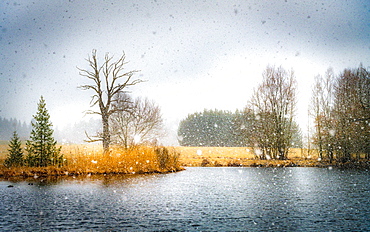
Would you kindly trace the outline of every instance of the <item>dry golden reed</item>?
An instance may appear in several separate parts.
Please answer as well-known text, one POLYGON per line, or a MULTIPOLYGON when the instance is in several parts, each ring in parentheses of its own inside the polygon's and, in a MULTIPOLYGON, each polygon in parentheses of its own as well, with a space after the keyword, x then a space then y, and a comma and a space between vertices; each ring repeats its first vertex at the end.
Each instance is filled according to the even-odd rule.
MULTIPOLYGON (((104 154, 102 150, 91 150, 87 149, 83 151, 67 153, 66 155, 67 163, 66 167, 70 170, 79 173, 142 173, 165 172, 177 171, 181 169, 177 161, 178 153, 173 150, 170 153, 170 157, 167 161, 165 166, 160 166, 161 157, 156 150, 160 148, 156 147, 137 146, 129 149, 124 149, 117 147, 110 148, 110 151, 104 154)), ((162 148, 163 149, 171 150, 171 148, 162 148)))
POLYGON ((104 153, 101 146, 93 145, 67 145, 62 148, 65 160, 65 165, 61 167, 41 167, 35 168, 31 167, 7 168, 2 165, 3 158, 0 165, 0 176, 48 176, 96 174, 127 174, 150 173, 161 173, 178 171, 183 170, 180 166, 178 161, 179 155, 173 148, 161 147, 155 147, 139 146, 128 149, 124 149, 117 147, 111 148, 109 152, 104 153))

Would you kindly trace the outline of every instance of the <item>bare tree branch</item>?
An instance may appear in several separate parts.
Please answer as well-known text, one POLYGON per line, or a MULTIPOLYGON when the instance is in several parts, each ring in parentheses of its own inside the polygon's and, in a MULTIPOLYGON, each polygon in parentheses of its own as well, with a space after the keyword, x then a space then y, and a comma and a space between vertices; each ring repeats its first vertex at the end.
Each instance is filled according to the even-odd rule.
POLYGON ((159 138, 163 133, 163 120, 161 115, 159 106, 156 106, 154 102, 152 102, 147 99, 142 100, 140 97, 133 100, 131 98, 128 94, 121 93, 116 96, 114 107, 117 109, 111 117, 111 124, 113 138, 114 142, 121 145, 126 148, 132 145, 135 145, 139 143, 149 143, 159 138))
MULTIPOLYGON (((85 134, 88 139, 86 140, 83 141, 90 143, 93 142, 98 142, 102 141, 102 138, 98 138, 94 139, 90 137, 86 131, 85 130, 85 134)), ((97 136, 93 136, 91 137, 95 137, 97 136)))

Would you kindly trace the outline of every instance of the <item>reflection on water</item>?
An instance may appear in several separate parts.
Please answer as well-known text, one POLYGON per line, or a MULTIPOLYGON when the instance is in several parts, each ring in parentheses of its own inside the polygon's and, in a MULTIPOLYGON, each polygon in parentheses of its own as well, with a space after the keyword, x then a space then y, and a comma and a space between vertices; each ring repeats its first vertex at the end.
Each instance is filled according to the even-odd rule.
POLYGON ((88 175, 68 176, 69 175, 63 176, 59 176, 37 177, 12 177, 4 179, 0 179, 1 180, 5 181, 9 183, 25 183, 28 185, 37 185, 48 186, 64 184, 90 184, 105 185, 110 186, 108 185, 124 182, 128 184, 131 182, 135 182, 140 180, 149 178, 151 176, 155 176, 159 174, 150 174, 136 175, 132 174, 118 175, 113 174, 107 175, 103 174, 99 175, 92 175, 88 175))
POLYGON ((365 170, 348 170, 309 168, 188 168, 188 170, 177 173, 145 175, 126 175, 54 178, 41 180, 35 179, 4 181, 0 181, 0 228, 11 231, 18 230, 27 231, 44 230, 68 230, 77 231, 96 230, 100 231, 109 230, 253 230, 300 230, 304 231, 331 230, 365 230, 370 228, 370 221, 368 220, 370 191, 369 172, 365 170))

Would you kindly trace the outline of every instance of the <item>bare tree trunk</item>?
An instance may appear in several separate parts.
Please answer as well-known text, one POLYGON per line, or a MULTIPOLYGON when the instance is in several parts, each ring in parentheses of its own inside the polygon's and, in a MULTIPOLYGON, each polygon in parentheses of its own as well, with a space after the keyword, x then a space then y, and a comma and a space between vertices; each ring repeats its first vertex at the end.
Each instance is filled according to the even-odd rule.
POLYGON ((102 139, 104 152, 107 152, 109 149, 110 143, 110 139, 109 122, 109 117, 108 117, 104 114, 102 114, 102 116, 103 132, 102 139))

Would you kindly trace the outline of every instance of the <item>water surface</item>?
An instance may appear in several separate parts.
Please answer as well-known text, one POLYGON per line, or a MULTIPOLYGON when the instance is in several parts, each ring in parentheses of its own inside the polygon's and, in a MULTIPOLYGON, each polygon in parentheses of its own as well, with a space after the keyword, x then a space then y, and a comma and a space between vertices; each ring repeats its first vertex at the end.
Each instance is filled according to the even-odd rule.
POLYGON ((52 230, 83 231, 90 230, 94 231, 157 230, 236 231, 254 230, 295 231, 355 230, 362 231, 370 229, 370 173, 366 170, 349 170, 313 168, 203 168, 199 167, 176 173, 145 175, 103 176, 76 178, 49 179, 49 180, 34 179, 23 181, 0 181, 0 228, 11 231, 20 230, 25 231, 52 230))

